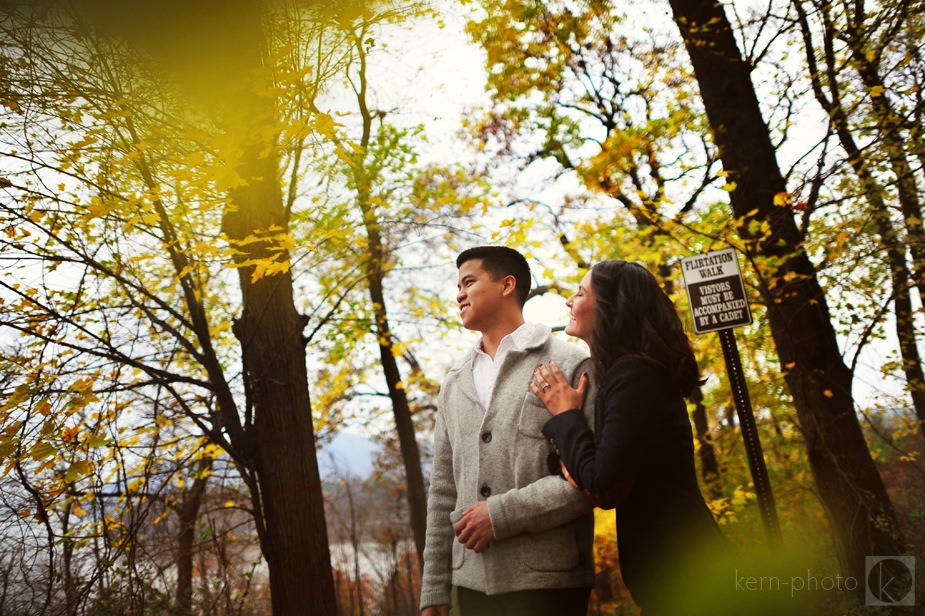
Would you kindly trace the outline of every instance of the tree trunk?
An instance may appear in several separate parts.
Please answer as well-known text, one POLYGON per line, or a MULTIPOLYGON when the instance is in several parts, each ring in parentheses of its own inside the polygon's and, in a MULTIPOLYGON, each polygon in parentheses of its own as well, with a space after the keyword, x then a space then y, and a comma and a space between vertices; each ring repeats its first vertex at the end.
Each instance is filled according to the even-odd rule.
MULTIPOLYGON (((258 481, 262 510, 254 512, 264 518, 265 530, 261 545, 268 566, 274 615, 332 614, 336 612, 320 477, 317 463, 302 332, 306 320, 294 308, 291 276, 288 272, 252 281, 253 266, 239 267, 243 310, 233 329, 241 344, 249 406, 253 408, 253 422, 244 449, 252 454, 258 481)), ((263 234, 274 235, 270 227, 288 228, 279 187, 276 183, 276 159, 268 159, 258 173, 246 174, 248 185, 235 191, 232 208, 225 212, 224 229, 232 240, 263 234)), ((269 247, 260 241, 245 245, 241 260, 271 258, 269 247)))
POLYGON ((354 43, 360 69, 359 88, 357 92, 357 99, 363 121, 363 129, 360 143, 363 152, 356 157, 353 169, 357 204, 362 213, 367 239, 366 279, 375 318, 375 331, 380 352, 380 359, 392 406, 406 476, 407 494, 410 521, 419 565, 423 571, 423 555, 426 532, 426 493, 418 445, 410 407, 394 352, 394 342, 389 323, 383 285, 385 275, 383 269, 386 259, 386 250, 378 217, 372 198, 372 179, 366 165, 365 154, 370 143, 372 131, 372 115, 366 102, 366 36, 355 37, 354 43))
POLYGON ((196 524, 205 493, 207 482, 206 477, 200 476, 194 482, 191 488, 184 493, 182 501, 177 511, 179 527, 176 562, 177 570, 176 603, 175 613, 179 616, 188 616, 192 615, 193 573, 193 561, 195 552, 196 534, 196 524))
MULTIPOLYGON (((886 154, 896 179, 896 188, 913 263, 913 274, 911 278, 918 290, 920 301, 925 302, 925 230, 918 186, 913 168, 906 155, 905 140, 902 130, 904 121, 893 108, 877 63, 868 54, 865 43, 868 35, 863 27, 864 16, 862 7, 851 28, 840 34, 850 49, 853 62, 868 92, 882 147, 886 154)), ((893 278, 896 325, 907 383, 917 415, 921 432, 925 437, 925 381, 916 340, 914 315, 907 287, 910 282, 905 249, 897 243, 889 244, 891 272, 893 278)), ((888 235, 897 240, 889 215, 885 209, 877 211, 877 224, 882 235, 888 235)))
MULTIPOLYGON (((344 481, 344 486, 347 494, 350 517, 349 537, 353 553, 354 580, 356 599, 359 611, 359 616, 365 616, 365 604, 363 594, 363 590, 364 582, 362 578, 360 561, 362 546, 357 519, 357 512, 353 497, 350 477, 344 481)), ((351 615, 356 614, 356 610, 353 607, 353 593, 351 593, 351 615)))
MULTIPOLYGON (((690 400, 695 406, 691 414, 698 446, 697 452, 701 462, 701 476, 712 498, 719 498, 722 494, 722 487, 719 482, 719 467, 709 430, 708 416, 703 401, 703 392, 702 387, 699 383, 691 393, 690 400)), ((671 277, 673 266, 667 263, 660 263, 658 267, 664 290, 669 295, 674 294, 674 284, 671 277)), ((663 229, 655 227, 649 237, 665 234, 663 229)))
POLYGON ((76 616, 78 613, 78 607, 77 600, 79 595, 74 576, 73 565, 74 539, 68 536, 73 507, 72 503, 68 503, 65 507, 62 517, 62 528, 63 556, 62 571, 65 599, 65 612, 66 616, 76 616))
POLYGON ((691 400, 694 404, 692 415, 695 433, 698 444, 698 453, 701 463, 701 473, 703 481, 712 497, 717 498, 722 495, 719 483, 719 467, 710 435, 706 408, 703 403, 703 396, 701 387, 697 386, 691 396, 691 400))
POLYGON ((382 285, 382 275, 378 260, 374 257, 369 260, 367 275, 371 298, 375 308, 377 328, 376 334, 379 339, 380 357, 392 405, 406 477, 410 523, 417 553, 418 563, 423 569, 423 555, 426 527, 426 494, 418 444, 410 406, 403 387, 397 361, 393 352, 394 345, 388 322, 382 285))
MULTIPOLYGON (((823 51, 825 63, 824 72, 828 82, 828 97, 824 91, 814 51, 808 17, 801 2, 795 0, 794 5, 797 11, 802 32, 811 82, 815 98, 830 117, 832 127, 847 157, 848 162, 861 184, 864 195, 872 210, 874 226, 887 255, 890 271, 894 306, 895 328, 906 378, 921 432, 925 437, 925 375, 916 339, 915 316, 911 300, 911 277, 907 262, 906 248, 895 231, 889 209, 883 197, 885 191, 875 178, 864 154, 857 144, 850 129, 849 117, 842 104, 837 72, 837 61, 834 45, 836 32, 827 14, 823 12, 823 51)), ((921 287, 925 281, 919 281, 921 287)))
POLYGON ((265 55, 258 4, 245 0, 228 6, 227 11, 238 11, 235 31, 229 32, 226 66, 229 80, 226 115, 221 118, 222 126, 240 146, 237 171, 244 183, 232 191, 222 221, 223 230, 238 251, 237 259, 243 311, 234 324, 234 332, 241 345, 247 403, 244 442, 236 445, 252 463, 257 476, 258 494, 254 494, 255 514, 262 522, 261 547, 268 566, 274 616, 311 614, 330 615, 337 613, 319 470, 316 457, 303 332, 307 320, 295 310, 291 271, 260 277, 251 263, 258 261, 288 262, 289 256, 274 238, 290 228, 279 180, 279 155, 274 136, 278 118, 273 95, 258 87, 265 55))
POLYGON ((841 37, 849 47, 854 66, 858 72, 865 87, 870 94, 870 101, 876 128, 880 139, 880 147, 886 154, 896 179, 896 189, 908 237, 908 243, 913 261, 913 270, 921 301, 925 303, 925 229, 915 173, 906 155, 905 137, 902 131, 904 121, 894 109, 891 103, 878 65, 869 57, 865 42, 869 35, 864 25, 863 8, 861 14, 854 17, 859 21, 852 23, 852 27, 840 33, 841 37))
POLYGON ((910 280, 905 258, 905 251, 892 226, 892 222, 887 211, 883 209, 875 212, 874 222, 887 248, 893 293, 895 328, 899 344, 904 372, 921 432, 925 438, 925 375, 917 344, 915 328, 915 316, 910 295, 910 280))
MULTIPOLYGON (((891 503, 869 452, 854 409, 851 372, 841 358, 825 297, 805 250, 791 210, 774 204, 774 196, 787 191, 750 77, 750 69, 743 60, 722 5, 714 0, 670 0, 672 11, 692 61, 709 121, 731 186, 730 196, 734 213, 741 221, 750 218, 769 227, 769 237, 755 237, 744 225, 741 232, 750 258, 763 259, 777 266, 773 276, 761 281, 770 327, 802 429, 817 489, 830 521, 843 572, 859 581, 865 580, 865 556, 902 554, 904 545, 891 503)), ((857 583, 857 592, 863 597, 865 584, 857 583)))

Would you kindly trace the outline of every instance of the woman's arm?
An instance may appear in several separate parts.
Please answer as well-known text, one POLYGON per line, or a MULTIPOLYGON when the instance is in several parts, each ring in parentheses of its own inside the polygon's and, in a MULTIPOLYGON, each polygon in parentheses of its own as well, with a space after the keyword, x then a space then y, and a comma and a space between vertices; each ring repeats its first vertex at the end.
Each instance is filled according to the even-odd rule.
MULTIPOLYGON (((653 369, 640 360, 626 358, 618 361, 611 369, 602 384, 596 412, 600 434, 597 440, 577 409, 561 411, 547 422, 542 432, 555 442, 563 462, 578 486, 594 495, 605 506, 613 507, 624 496, 645 467, 656 446, 657 429, 661 423, 660 408, 664 399, 664 382, 653 369)), ((551 401, 553 407, 567 399, 557 382, 551 401)), ((549 388, 537 395, 544 402, 542 394, 549 394, 554 387, 551 383, 549 388)))

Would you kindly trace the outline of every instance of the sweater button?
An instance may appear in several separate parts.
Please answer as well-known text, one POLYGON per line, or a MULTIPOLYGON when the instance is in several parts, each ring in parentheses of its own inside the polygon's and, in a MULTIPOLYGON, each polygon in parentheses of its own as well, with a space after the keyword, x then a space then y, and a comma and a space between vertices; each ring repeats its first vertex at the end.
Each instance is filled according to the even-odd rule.
POLYGON ((491 491, 490 487, 486 486, 483 486, 480 491, 480 493, 483 497, 487 498, 491 495, 491 491))
POLYGON ((482 433, 481 438, 484 443, 490 443, 492 439, 492 434, 489 430, 489 432, 482 433))

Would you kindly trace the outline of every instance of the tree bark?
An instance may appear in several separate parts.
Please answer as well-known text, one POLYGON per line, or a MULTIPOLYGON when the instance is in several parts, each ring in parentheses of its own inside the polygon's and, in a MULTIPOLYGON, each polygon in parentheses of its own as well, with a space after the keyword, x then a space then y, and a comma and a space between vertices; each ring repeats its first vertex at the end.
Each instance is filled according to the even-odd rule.
POLYGON ((224 128, 241 147, 237 171, 244 183, 232 191, 222 221, 223 230, 238 250, 237 261, 243 308, 233 330, 241 345, 247 403, 243 443, 234 443, 254 463, 259 493, 254 495, 255 515, 265 523, 260 546, 268 566, 274 616, 314 614, 331 615, 337 613, 319 470, 316 457, 303 332, 306 320, 295 308, 291 271, 254 277, 255 267, 244 263, 269 259, 278 262, 290 258, 273 237, 288 230, 290 224, 279 181, 279 152, 274 137, 278 114, 271 94, 259 94, 259 76, 266 55, 258 3, 242 0, 226 9, 238 11, 235 31, 229 32, 228 71, 227 115, 221 118, 224 128), (248 238, 262 238, 258 241, 240 242, 248 238))
MULTIPOLYGON (((896 233, 888 206, 884 199, 885 190, 876 180, 865 155, 857 144, 851 131, 847 112, 842 104, 837 71, 837 61, 834 45, 836 31, 827 13, 822 11, 824 72, 828 85, 828 96, 823 88, 821 76, 816 59, 808 17, 801 0, 793 0, 802 32, 813 93, 817 101, 830 117, 831 126, 847 156, 847 161, 860 182, 864 196, 872 210, 874 231, 880 236, 880 242, 886 252, 890 271, 896 332, 904 371, 921 432, 925 437, 925 378, 915 330, 915 315, 911 300, 911 274, 908 267, 906 247, 896 233)), ((920 280, 920 288, 925 282, 920 280)))
MULTIPOLYGON (((701 473, 702 479, 712 498, 719 498, 722 494, 722 487, 719 482, 720 476, 718 462, 709 429, 709 423, 706 408, 703 402, 703 392, 702 387, 699 383, 691 393, 690 401, 695 405, 691 415, 698 446, 697 452, 701 462, 701 473)), ((664 290, 670 297, 674 292, 674 284, 671 277, 673 264, 661 263, 658 267, 664 290)), ((662 229, 658 228, 653 231, 653 235, 664 234, 662 229)))
POLYGON ((380 352, 380 359, 392 406, 406 478, 407 494, 410 521, 419 565, 423 571, 423 555, 426 532, 426 492, 412 412, 403 384, 394 350, 395 346, 389 322, 383 283, 385 276, 386 249, 378 216, 372 198, 372 178, 367 168, 365 156, 371 140, 373 119, 366 100, 366 37, 364 31, 362 36, 355 36, 354 44, 358 59, 360 76, 356 95, 363 123, 363 128, 360 143, 363 151, 354 158, 353 179, 357 193, 356 202, 362 214, 367 237, 367 258, 365 268, 366 280, 375 320, 375 332, 380 352))
POLYGON ((410 406, 403 387, 397 361, 393 352, 394 346, 386 314, 381 282, 381 274, 372 274, 370 292, 373 297, 378 297, 380 303, 376 303, 377 334, 380 340, 380 357, 388 388, 393 410, 403 463, 406 473, 406 482, 410 521, 419 567, 423 569, 423 555, 426 530, 426 494, 419 449, 410 406))
POLYGON ((410 522, 418 558, 418 565, 423 568, 423 554, 426 529, 426 494, 418 444, 412 417, 412 412, 402 382, 400 373, 394 351, 394 345, 388 319, 382 283, 383 276, 381 268, 382 258, 381 243, 378 249, 373 248, 373 242, 379 242, 378 233, 371 229, 369 235, 371 254, 367 264, 367 281, 376 319, 376 334, 379 341, 380 357, 392 405, 403 463, 406 473, 406 483, 410 522))
POLYGON ((717 498, 722 495, 719 483, 719 467, 711 437, 710 438, 707 413, 703 401, 702 388, 697 386, 691 396, 691 400, 694 404, 692 416, 698 447, 697 451, 701 462, 701 474, 703 481, 712 497, 717 498))
POLYGON ((65 612, 66 616, 76 616, 78 613, 78 591, 74 577, 73 565, 74 539, 68 536, 73 506, 70 502, 65 507, 62 517, 62 540, 63 544, 62 565, 62 571, 65 599, 65 612))
POLYGON ((866 43, 869 35, 863 3, 857 3, 854 17, 849 26, 840 32, 832 31, 831 35, 838 35, 848 46, 853 64, 869 94, 872 114, 880 140, 880 149, 886 154, 896 180, 896 189, 908 238, 908 243, 913 262, 914 279, 921 301, 925 302, 925 228, 915 172, 907 157, 905 139, 903 132, 904 120, 893 107, 877 62, 868 55, 869 49, 866 43))
MULTIPOLYGON (((251 453, 258 480, 262 511, 255 511, 265 520, 265 535, 260 542, 268 565, 274 615, 315 613, 334 614, 336 610, 320 479, 316 456, 302 330, 306 322, 294 306, 291 274, 287 272, 252 281, 253 266, 241 266, 239 272, 243 310, 233 329, 241 344, 248 398, 253 417, 243 449, 251 453)), ((252 235, 273 234, 270 227, 287 228, 279 185, 275 183, 277 166, 275 158, 254 161, 259 171, 247 170, 247 185, 235 191, 232 200, 234 206, 225 212, 223 227, 231 240, 241 240, 252 235)), ((245 245, 241 260, 271 258, 269 246, 256 242, 245 245)))
MULTIPOLYGON (((241 344, 249 406, 252 407, 253 423, 248 427, 247 442, 242 449, 251 454, 257 475, 262 509, 254 513, 263 517, 266 529, 260 543, 268 566, 274 615, 334 614, 336 610, 320 479, 316 456, 302 330, 306 321, 295 309, 289 272, 252 281, 253 267, 239 267, 243 310, 233 329, 241 344)), ((276 160, 268 160, 261 174, 249 174, 248 185, 235 191, 233 205, 225 214, 224 229, 232 240, 265 233, 274 225, 286 228, 278 185, 274 183, 276 160), (271 182, 257 179, 269 175, 271 182)), ((268 258, 267 246, 257 242, 248 245, 240 260, 268 258)))
MULTIPOLYGON (((774 204, 775 195, 787 192, 767 126, 762 116, 748 67, 743 59, 722 5, 714 0, 668 0, 693 65, 709 121, 727 173, 733 212, 742 221, 750 219, 768 226, 768 236, 756 236, 743 224, 741 233, 750 259, 762 259, 776 270, 761 282, 771 331, 799 419, 820 498, 830 520, 843 573, 860 581, 865 579, 865 555, 903 553, 904 545, 893 508, 866 444, 854 408, 851 373, 841 357, 825 297, 803 244, 791 210, 774 204)), ((858 583, 858 593, 863 596, 864 583, 858 583)))
POLYGON ((193 574, 196 537, 196 524, 206 490, 207 478, 200 476, 194 480, 192 487, 184 493, 180 506, 177 511, 179 526, 176 563, 177 569, 176 604, 175 613, 179 616, 188 616, 192 615, 193 574))

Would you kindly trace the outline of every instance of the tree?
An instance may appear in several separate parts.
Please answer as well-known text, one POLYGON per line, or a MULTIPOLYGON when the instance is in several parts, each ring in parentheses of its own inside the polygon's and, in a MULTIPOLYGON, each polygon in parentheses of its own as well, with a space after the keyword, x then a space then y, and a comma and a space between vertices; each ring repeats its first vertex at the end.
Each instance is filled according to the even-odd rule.
MULTIPOLYGON (((404 143, 407 132, 393 129, 382 122, 385 112, 378 112, 380 130, 374 135, 374 109, 370 109, 367 55, 373 42, 371 31, 385 15, 372 20, 362 16, 347 34, 347 39, 354 49, 356 66, 351 82, 360 118, 360 134, 347 161, 345 172, 365 229, 365 253, 363 257, 365 280, 374 319, 373 333, 377 341, 381 366, 391 402, 406 475, 410 520, 419 561, 422 565, 426 524, 426 494, 412 411, 397 359, 401 354, 398 342, 392 332, 384 284, 390 265, 388 238, 384 236, 381 210, 389 206, 389 190, 378 186, 384 173, 412 162, 413 154, 404 143)), ((335 137, 335 143, 346 152, 345 144, 335 137)))
MULTIPOLYGON (((482 204, 477 183, 470 186, 462 170, 418 165, 413 145, 420 129, 391 126, 369 103, 365 65, 372 28, 418 10, 384 8, 380 14, 359 5, 330 13, 310 5, 293 7, 245 6, 204 33, 194 24, 209 23, 207 7, 194 23, 144 15, 74 15, 64 10, 30 14, 9 22, 8 130, 3 137, 20 162, 6 179, 4 213, 14 224, 4 248, 8 258, 36 264, 15 269, 6 290, 11 310, 3 324, 22 333, 30 351, 7 390, 20 392, 6 409, 24 416, 21 433, 3 442, 19 461, 37 451, 36 467, 52 456, 63 424, 38 435, 43 415, 34 411, 37 398, 47 393, 56 411, 68 391, 84 414, 81 435, 100 456, 77 452, 76 469, 83 499, 103 498, 106 474, 126 475, 125 489, 105 495, 106 505, 150 502, 129 488, 137 482, 171 503, 178 516, 176 611, 186 610, 190 598, 189 555, 223 562, 221 540, 194 547, 189 530, 197 521, 197 489, 206 478, 188 468, 222 468, 223 481, 205 495, 244 484, 270 574, 275 609, 297 609, 301 588, 323 603, 330 577, 325 537, 309 521, 322 488, 315 478, 311 420, 321 429, 336 430, 338 408, 362 399, 355 389, 369 386, 368 341, 377 349, 404 445, 416 446, 412 416, 420 423, 434 390, 410 349, 416 324, 394 325, 386 308, 439 321, 445 311, 434 293, 415 287, 407 273, 386 279, 404 251, 427 246, 438 259, 455 230, 446 219, 482 204), (117 458, 133 421, 149 421, 144 405, 156 399, 158 411, 142 439, 151 449, 117 458), (359 111, 353 117, 335 83, 357 78, 359 111), (308 376, 295 364, 297 347, 304 367, 306 347, 313 361, 315 416, 308 402, 308 376), (174 429, 208 456, 198 457, 165 436, 174 429), (316 576, 290 563, 281 575, 277 567, 293 556, 323 569, 316 576), (32 271, 56 272, 54 284, 31 284, 32 271), (103 390, 119 399, 121 415, 98 395, 103 390), (280 521, 300 525, 291 535, 280 535, 280 521), (38 127, 41 137, 32 142, 18 136, 38 127), (153 32, 135 30, 152 20, 162 25, 153 32), (27 53, 33 65, 19 66, 16 60, 27 53), (61 357, 79 366, 63 371, 61 357), (396 361, 410 366, 403 379, 396 361), (65 188, 45 190, 43 180, 65 188), (300 506, 281 507, 288 498, 300 506)), ((63 506, 57 490, 61 478, 46 466, 38 498, 51 511, 63 506)), ((417 452, 410 450, 409 488, 423 505, 423 481, 417 452)), ((134 533, 117 559, 141 553, 145 533, 134 533)), ((87 533, 105 537, 106 529, 83 522, 87 533)))
POLYGON ((882 42, 866 41, 875 34, 865 34, 865 15, 862 7, 857 7, 857 16, 851 6, 845 5, 844 25, 835 24, 832 5, 794 2, 803 42, 814 97, 830 118, 830 129, 836 135, 850 167, 861 184, 863 198, 867 201, 873 220, 872 228, 887 256, 892 290, 894 322, 904 371, 921 432, 925 436, 925 376, 917 344, 916 319, 911 299, 911 289, 917 285, 920 299, 925 296, 921 267, 922 248, 921 210, 914 171, 908 160, 903 135, 909 133, 906 123, 897 117, 880 73, 876 54, 866 53, 865 48, 871 46, 885 49, 891 33, 903 28, 911 20, 902 4, 893 12, 891 20, 882 16, 878 20, 885 35, 882 42), (862 106, 862 101, 844 101, 844 82, 850 80, 839 67, 845 62, 836 51, 838 37, 845 38, 850 51, 849 64, 858 65, 865 94, 871 108, 869 113, 857 113, 863 121, 872 116, 875 140, 865 148, 859 147, 857 135, 864 130, 851 120, 851 110, 862 106), (903 218, 904 238, 893 219, 889 194, 878 168, 878 157, 886 158, 895 178, 896 195, 903 218), (822 40, 818 51, 814 42, 817 31, 822 40), (909 266, 909 252, 913 257, 912 272, 909 266), (817 23, 814 29, 807 8, 817 23))
POLYGON ((743 59, 722 5, 708 1, 670 0, 672 11, 691 59, 713 133, 730 186, 733 213, 744 222, 753 220, 758 224, 741 226, 748 257, 764 272, 761 283, 771 329, 804 436, 820 497, 830 518, 844 574, 863 579, 865 554, 900 554, 905 548, 891 503, 869 453, 855 413, 851 389, 851 373, 841 358, 827 303, 791 211, 780 205, 781 196, 787 193, 767 126, 763 119, 747 65, 743 59), (767 234, 756 232, 764 224, 767 234))
MULTIPOLYGON (((8 258, 31 259, 34 264, 20 268, 21 282, 4 282, 8 311, 3 324, 31 338, 40 362, 42 346, 95 360, 95 365, 63 371, 60 359, 32 365, 17 384, 19 393, 4 408, 34 419, 30 409, 46 395, 53 404, 61 397, 53 378, 71 381, 71 395, 82 395, 80 408, 94 404, 94 393, 112 387, 126 392, 156 390, 170 399, 168 406, 229 455, 249 490, 256 529, 269 570, 274 614, 334 613, 334 595, 313 436, 303 330, 307 320, 295 308, 290 262, 289 212, 282 189, 282 134, 314 132, 308 115, 281 127, 279 80, 313 79, 280 63, 281 39, 271 39, 273 20, 293 18, 293 26, 312 23, 310 4, 285 15, 271 13, 266 5, 243 1, 191 9, 170 4, 138 12, 133 9, 76 12, 76 7, 4 5, 4 103, 9 110, 4 131, 7 153, 19 161, 5 181, 4 217, 17 231, 2 247, 8 258), (55 272, 65 275, 58 288, 22 286, 34 271, 55 272), (215 308, 221 306, 233 313, 237 353, 228 354, 229 334, 215 308), (143 320, 148 335, 127 339, 119 324, 129 318, 143 320), (223 264, 238 270, 237 290, 221 272, 223 264), (122 370, 142 373, 126 386, 122 370), (63 184, 59 190, 44 189, 45 179, 63 184), (185 76, 175 61, 187 61, 185 76)), ((11 464, 49 442, 40 440, 25 451, 27 433, 6 431, 11 464)), ((95 465, 78 457, 67 474, 85 477, 95 465)), ((58 499, 53 490, 35 498, 51 507, 58 499)))
MULTIPOLYGON (((411 348, 414 344, 426 342, 400 321, 409 312, 424 323, 444 318, 446 310, 431 293, 418 287, 418 270, 434 263, 449 241, 460 234, 458 228, 476 207, 487 205, 483 187, 462 168, 421 162, 420 147, 426 136, 422 125, 405 125, 383 91, 390 80, 389 66, 381 67, 390 29, 434 18, 434 11, 416 2, 384 4, 379 10, 338 17, 329 24, 350 51, 345 61, 343 91, 333 95, 338 121, 328 138, 332 153, 323 167, 337 171, 330 174, 325 197, 337 203, 344 229, 334 252, 338 258, 325 266, 328 279, 350 281, 345 298, 358 322, 338 332, 348 343, 336 346, 336 353, 347 353, 356 366, 364 361, 360 356, 372 345, 378 357, 378 365, 369 369, 380 373, 391 409, 405 472, 410 522, 419 564, 422 564, 426 521, 426 493, 417 434, 421 422, 416 410, 431 403, 437 386, 427 379, 411 348)), ((321 101, 311 100, 308 108, 319 117, 331 117, 321 101)), ((399 99, 398 105, 413 110, 411 102, 399 99)), ((348 381, 361 373, 354 370, 348 381)))

